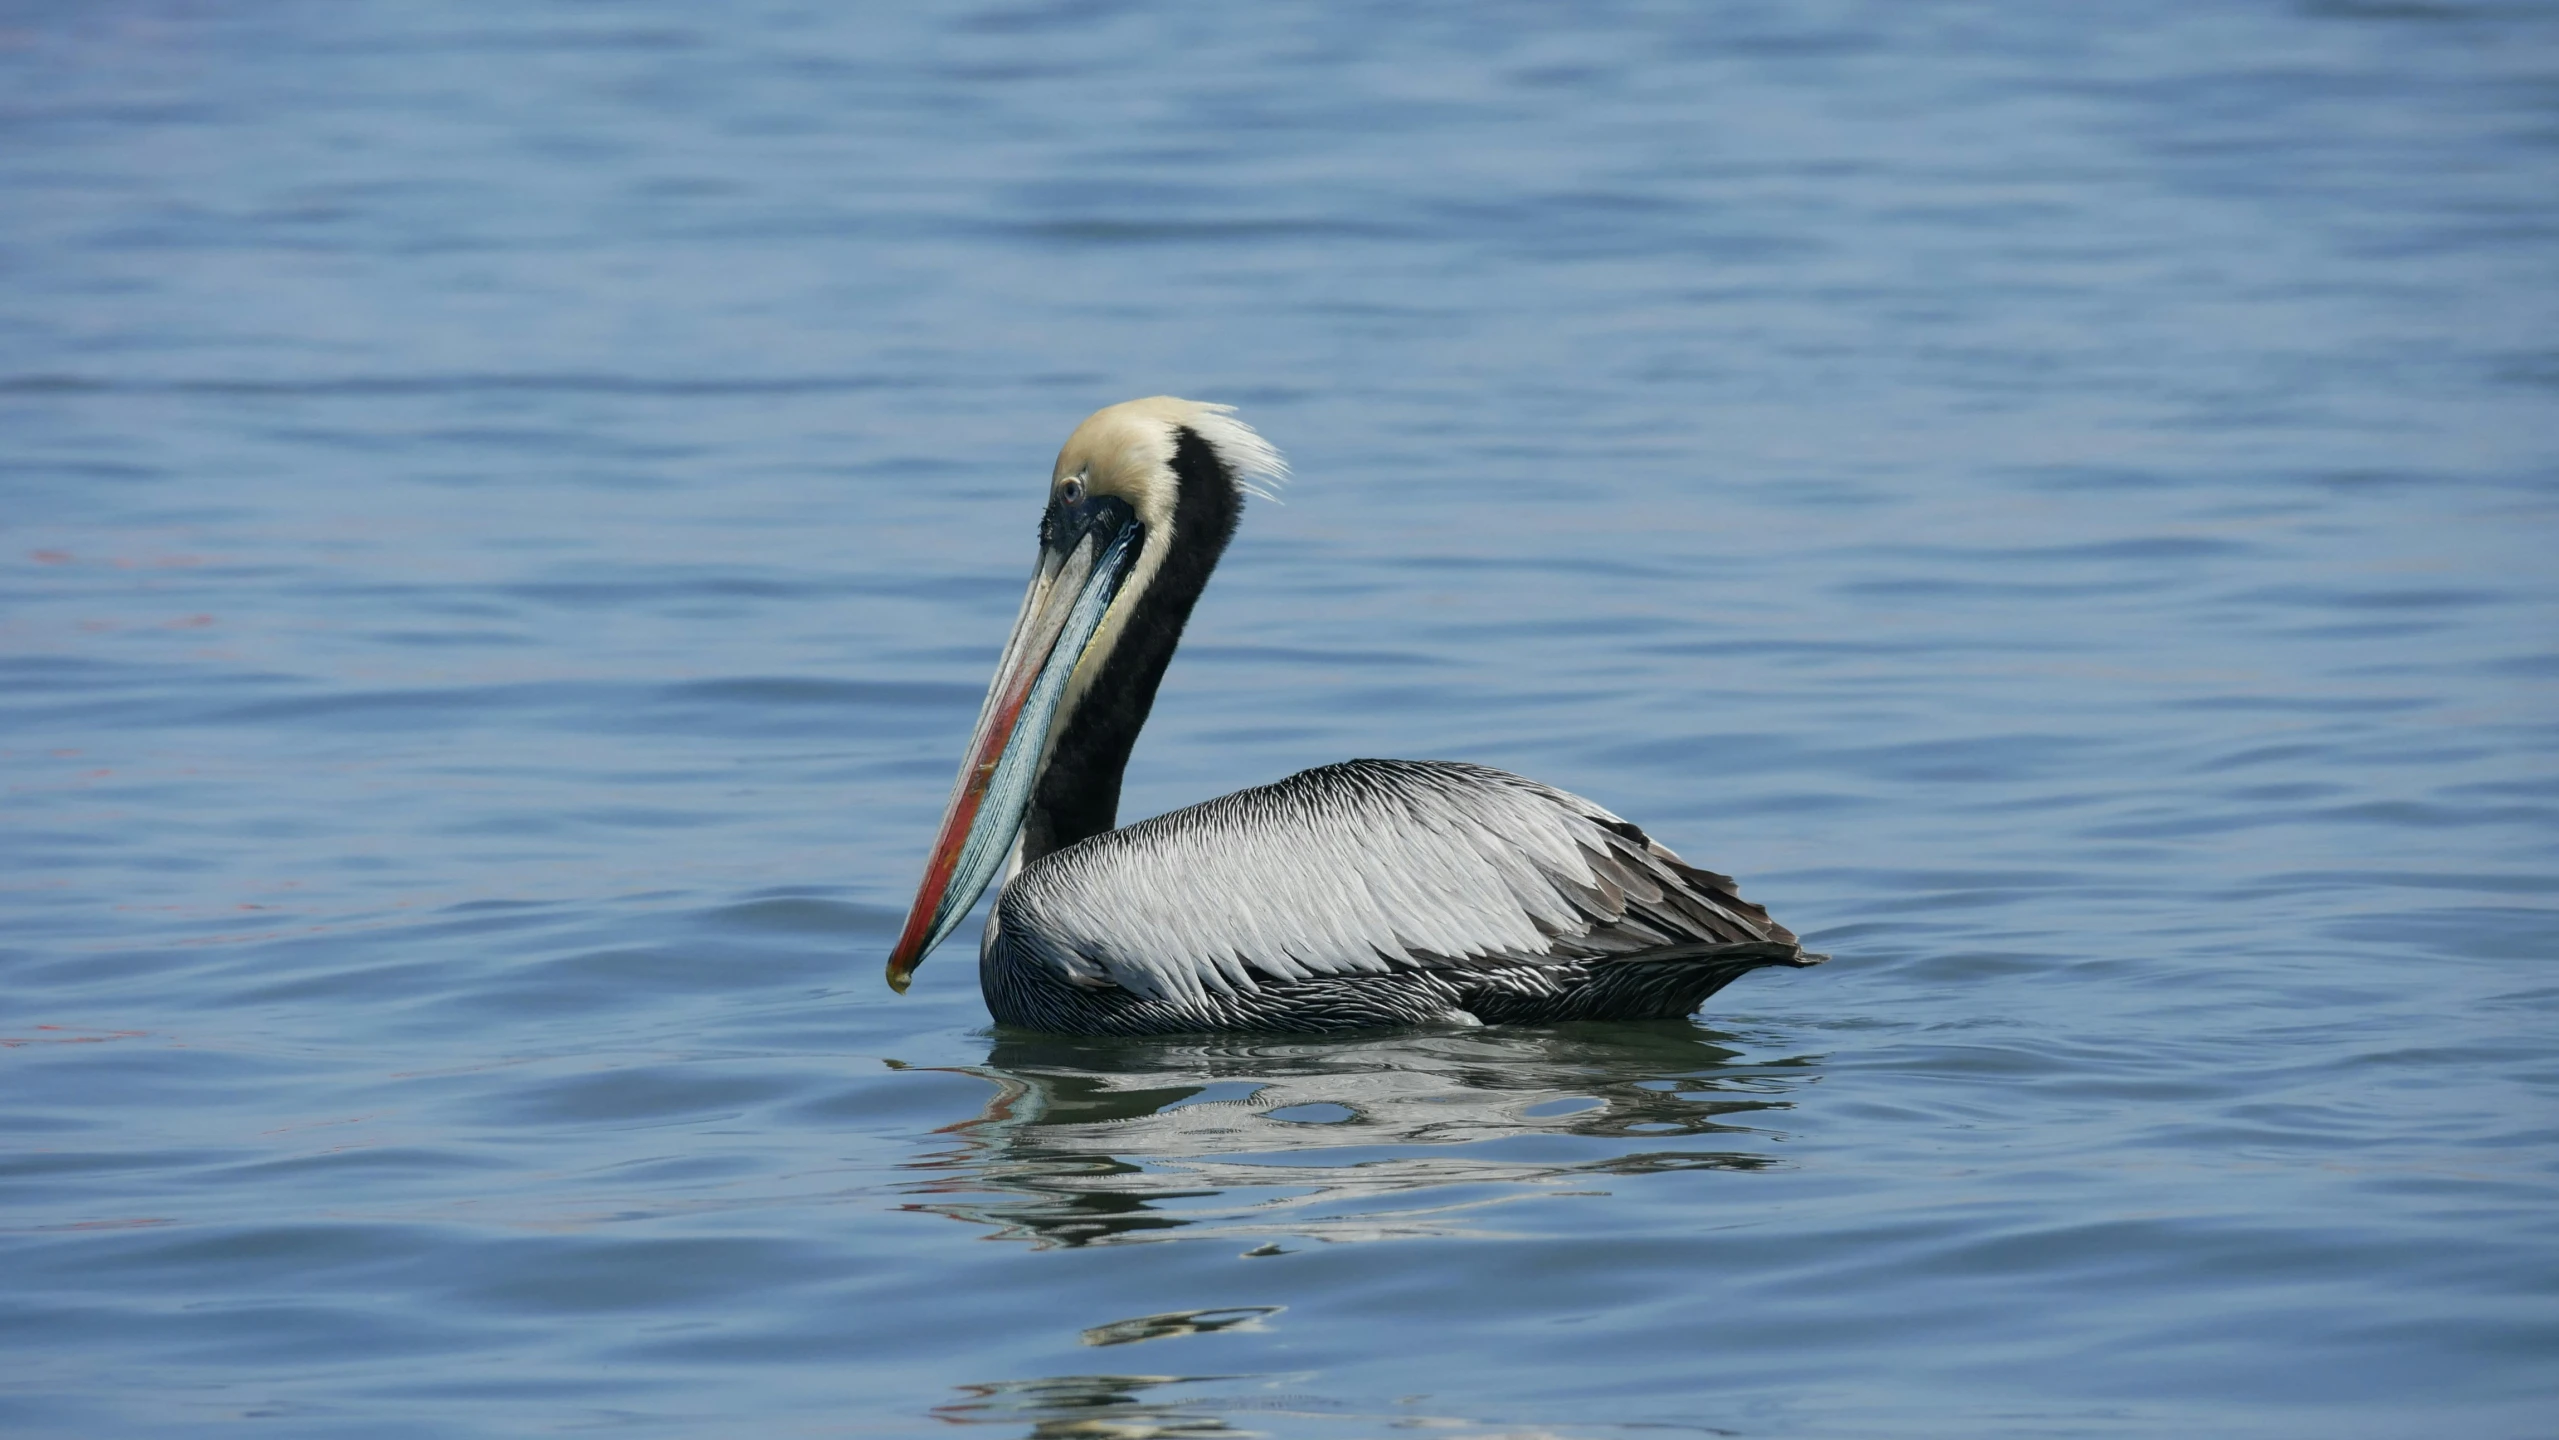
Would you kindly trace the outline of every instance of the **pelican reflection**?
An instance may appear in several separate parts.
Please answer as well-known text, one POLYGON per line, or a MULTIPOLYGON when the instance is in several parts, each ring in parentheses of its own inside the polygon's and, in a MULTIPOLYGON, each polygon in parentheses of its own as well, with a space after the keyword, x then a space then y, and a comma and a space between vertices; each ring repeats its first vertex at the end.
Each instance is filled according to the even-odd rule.
POLYGON ((1517 1199, 1600 1190, 1611 1177, 1689 1170, 1740 1172, 1771 1168, 1790 1094, 1815 1077, 1816 1056, 1746 1056, 1737 1037, 1674 1021, 1424 1032, 1356 1037, 1150 1039, 1000 1033, 984 1065, 953 1067, 994 1087, 982 1114, 938 1133, 953 1143, 917 1160, 907 1208, 948 1216, 1047 1247, 1159 1238, 1175 1231, 1261 1241, 1251 1253, 1278 1253, 1291 1236, 1329 1241, 1496 1233, 1488 1210, 1517 1199))

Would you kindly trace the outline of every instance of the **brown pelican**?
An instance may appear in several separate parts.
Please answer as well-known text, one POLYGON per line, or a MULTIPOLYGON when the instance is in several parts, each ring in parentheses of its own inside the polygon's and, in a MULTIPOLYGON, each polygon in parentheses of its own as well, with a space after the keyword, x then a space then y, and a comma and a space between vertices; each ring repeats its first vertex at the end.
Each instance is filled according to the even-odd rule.
POLYGON ((1190 613, 1232 535, 1246 497, 1287 473, 1279 454, 1226 406, 1156 396, 1101 409, 1073 431, 1053 467, 1034 575, 975 728, 907 924, 886 966, 889 985, 903 993, 921 959, 957 926, 1000 870, 1006 875, 981 943, 980 986, 996 1021, 1058 1033, 1155 1034, 1213 1031, 1316 1032, 1403 1025, 1680 1017, 1754 967, 1819 963, 1726 877, 1692 867, 1633 825, 1581 798, 1499 770, 1464 763, 1358 760, 1327 766, 1115 829, 1123 770, 1190 613))

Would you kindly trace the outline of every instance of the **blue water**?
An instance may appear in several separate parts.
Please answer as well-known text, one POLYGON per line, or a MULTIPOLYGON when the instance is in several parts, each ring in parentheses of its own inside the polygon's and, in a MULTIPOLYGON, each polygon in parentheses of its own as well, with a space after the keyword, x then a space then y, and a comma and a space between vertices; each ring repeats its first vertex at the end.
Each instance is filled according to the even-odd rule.
POLYGON ((2559 7, 2529 3, 1505 7, 99 2, 0 8, 0 1429, 14 1436, 862 1435, 1367 1436, 2549 1436, 2559 1405, 2559 7), (1297 465, 1284 505, 1258 504, 1190 630, 1129 778, 1128 818, 1352 755, 1473 758, 1584 793, 1743 884, 1835 962, 1741 981, 1694 1023, 1212 1044, 1066 1041, 989 1030, 963 942, 894 998, 878 975, 1024 575, 1049 456, 1091 408, 1156 391, 1235 402, 1297 465))

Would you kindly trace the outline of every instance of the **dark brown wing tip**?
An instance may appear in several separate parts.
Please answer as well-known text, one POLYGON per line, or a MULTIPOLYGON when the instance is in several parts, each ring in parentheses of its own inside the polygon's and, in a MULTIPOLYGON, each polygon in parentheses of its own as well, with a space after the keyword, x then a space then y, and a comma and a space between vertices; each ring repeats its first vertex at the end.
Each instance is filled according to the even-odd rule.
POLYGON ((1707 953, 1717 958, 1741 959, 1763 964, 1805 968, 1825 963, 1833 957, 1826 953, 1806 951, 1789 936, 1785 939, 1738 943, 1716 947, 1707 953))

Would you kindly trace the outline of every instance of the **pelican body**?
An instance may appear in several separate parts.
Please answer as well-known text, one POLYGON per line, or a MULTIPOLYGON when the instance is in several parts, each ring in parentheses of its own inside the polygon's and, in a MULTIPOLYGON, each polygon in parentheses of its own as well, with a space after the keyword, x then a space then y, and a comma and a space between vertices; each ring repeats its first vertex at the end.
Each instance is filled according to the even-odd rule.
POLYGON ((1581 798, 1502 771, 1460 762, 1358 760, 1328 765, 1121 828, 1115 821, 1124 768, 1191 611, 1235 530, 1246 496, 1286 477, 1281 457, 1226 406, 1155 396, 1102 409, 1074 430, 1053 468, 1033 578, 982 710, 887 979, 898 992, 1000 874, 1004 878, 981 944, 980 987, 997 1022, 1058 1033, 1323 1032, 1399 1026, 1677 1018, 1752 968, 1819 963, 1727 877, 1692 867, 1633 825, 1581 798))

